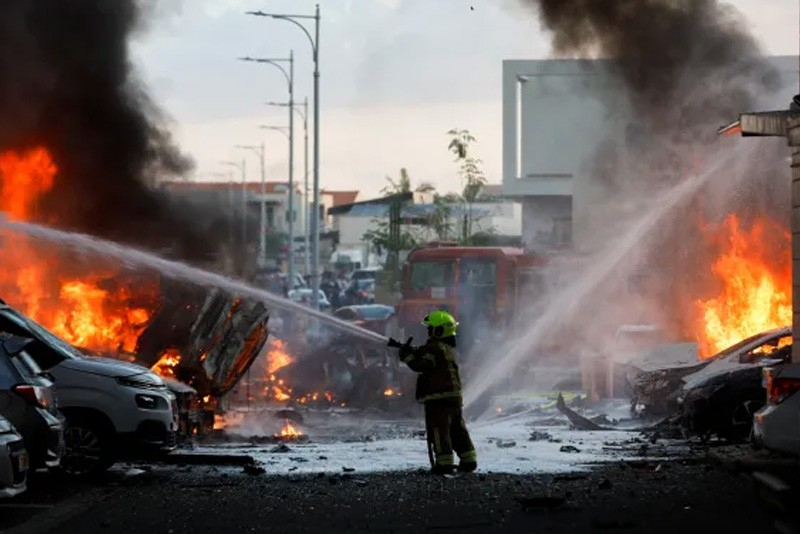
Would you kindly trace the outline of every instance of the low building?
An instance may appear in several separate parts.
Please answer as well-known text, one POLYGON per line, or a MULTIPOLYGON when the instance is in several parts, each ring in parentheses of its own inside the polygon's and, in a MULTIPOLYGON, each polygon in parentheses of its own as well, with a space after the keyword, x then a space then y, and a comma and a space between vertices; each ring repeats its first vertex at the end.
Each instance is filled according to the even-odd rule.
MULTIPOLYGON (((456 239, 461 235, 465 217, 470 216, 472 235, 500 236, 512 239, 521 237, 522 228, 522 212, 519 204, 508 200, 494 200, 489 197, 484 197, 484 201, 477 202, 470 207, 460 203, 441 204, 408 202, 403 205, 400 216, 403 231, 409 234, 418 242, 456 239), (440 221, 437 229, 434 220, 440 221)), ((341 205, 328 210, 331 221, 331 227, 338 235, 338 250, 360 251, 360 257, 367 258, 374 256, 376 252, 370 243, 364 240, 364 235, 370 231, 379 230, 389 222, 390 202, 383 198, 341 205)), ((419 200, 419 196, 413 195, 414 201, 419 200)))

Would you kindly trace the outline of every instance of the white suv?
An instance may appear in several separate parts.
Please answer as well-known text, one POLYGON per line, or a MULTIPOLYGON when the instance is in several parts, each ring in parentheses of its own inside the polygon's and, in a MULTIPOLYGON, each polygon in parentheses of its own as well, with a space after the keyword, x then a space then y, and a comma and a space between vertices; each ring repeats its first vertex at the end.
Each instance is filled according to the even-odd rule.
POLYGON ((105 470, 120 459, 169 452, 176 447, 177 413, 175 398, 161 378, 146 367, 111 359, 87 357, 36 323, 9 306, 0 305, 0 330, 34 339, 34 343, 28 346, 28 353, 55 382, 58 405, 66 420, 65 440, 67 449, 61 463, 62 469, 73 474, 86 474, 105 470))

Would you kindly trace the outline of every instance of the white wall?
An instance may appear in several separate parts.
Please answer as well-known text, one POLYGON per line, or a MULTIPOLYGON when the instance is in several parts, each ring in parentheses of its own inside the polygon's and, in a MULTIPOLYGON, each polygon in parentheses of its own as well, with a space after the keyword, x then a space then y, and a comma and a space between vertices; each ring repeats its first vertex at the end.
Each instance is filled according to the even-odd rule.
MULTIPOLYGON (((523 241, 534 244, 536 236, 546 232, 560 219, 571 217, 573 242, 580 247, 592 222, 592 205, 605 197, 602 188, 591 174, 590 158, 594 157, 603 138, 616 131, 623 135, 623 115, 628 112, 624 99, 606 70, 607 63, 600 61, 568 60, 511 60, 503 62, 503 195, 520 200, 523 207, 523 241), (604 102, 614 102, 613 110, 604 102)), ((797 57, 779 57, 772 60, 783 79, 784 89, 759 104, 763 108, 787 107, 792 95, 798 91, 797 57)))

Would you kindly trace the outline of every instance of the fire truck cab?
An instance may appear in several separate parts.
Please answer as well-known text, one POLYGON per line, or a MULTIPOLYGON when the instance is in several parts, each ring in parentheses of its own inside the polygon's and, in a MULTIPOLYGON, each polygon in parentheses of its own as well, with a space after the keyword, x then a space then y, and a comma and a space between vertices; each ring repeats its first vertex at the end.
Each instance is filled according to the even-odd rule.
POLYGON ((464 247, 446 243, 432 243, 411 251, 403 268, 402 300, 398 308, 399 335, 405 337, 412 336, 421 342, 427 336, 420 320, 434 309, 444 309, 453 313, 460 323, 459 331, 461 343, 469 345, 485 333, 502 331, 511 327, 522 306, 526 306, 541 293, 541 268, 545 263, 545 258, 531 255, 518 248, 494 247, 464 247))

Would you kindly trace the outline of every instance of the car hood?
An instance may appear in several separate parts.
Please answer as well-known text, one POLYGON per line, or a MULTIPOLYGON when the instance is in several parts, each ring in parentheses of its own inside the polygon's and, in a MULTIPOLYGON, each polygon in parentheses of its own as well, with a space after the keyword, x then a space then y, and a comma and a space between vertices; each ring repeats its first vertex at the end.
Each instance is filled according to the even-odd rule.
POLYGON ((143 366, 110 358, 94 357, 86 357, 82 358, 76 358, 63 361, 60 366, 77 371, 116 378, 128 377, 150 372, 150 369, 143 366))
POLYGON ((783 362, 777 359, 773 360, 768 359, 762 360, 757 363, 740 363, 739 361, 727 359, 714 361, 699 371, 685 376, 682 379, 684 383, 683 389, 686 391, 696 388, 701 387, 717 378, 746 369, 762 368, 767 366, 780 364, 783 362))

